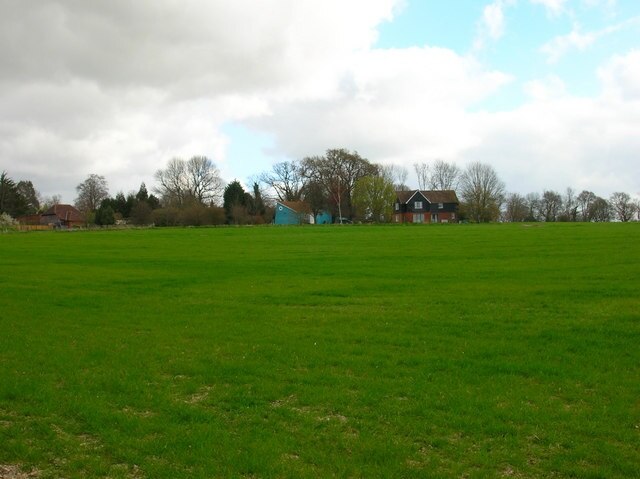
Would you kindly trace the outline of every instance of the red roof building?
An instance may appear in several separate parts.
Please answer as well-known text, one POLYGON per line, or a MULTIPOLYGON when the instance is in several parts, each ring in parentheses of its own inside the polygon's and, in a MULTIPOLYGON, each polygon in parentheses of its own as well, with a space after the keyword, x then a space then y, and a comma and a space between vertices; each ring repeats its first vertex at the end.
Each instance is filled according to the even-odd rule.
POLYGON ((59 204, 53 206, 41 215, 40 223, 46 225, 53 225, 54 227, 67 228, 80 227, 85 225, 86 221, 82 213, 73 206, 71 205, 59 204))

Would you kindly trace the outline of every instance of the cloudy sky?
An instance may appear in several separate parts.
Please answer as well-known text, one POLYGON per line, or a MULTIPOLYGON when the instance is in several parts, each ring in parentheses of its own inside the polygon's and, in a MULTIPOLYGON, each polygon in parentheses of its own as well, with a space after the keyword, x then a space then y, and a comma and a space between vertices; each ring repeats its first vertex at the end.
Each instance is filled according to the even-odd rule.
POLYGON ((355 150, 373 162, 405 165, 442 159, 463 166, 474 160, 490 163, 512 191, 524 193, 546 189, 589 189, 604 197, 617 190, 640 196, 640 2, 636 0, 275 0, 0 0, 0 168, 15 180, 30 179, 43 195, 61 194, 64 202, 73 202, 76 187, 90 172, 106 176, 111 192, 136 190, 142 181, 153 187, 153 173, 173 157, 208 156, 218 165, 225 179, 246 182, 275 162, 323 153, 327 148, 342 147, 355 150))

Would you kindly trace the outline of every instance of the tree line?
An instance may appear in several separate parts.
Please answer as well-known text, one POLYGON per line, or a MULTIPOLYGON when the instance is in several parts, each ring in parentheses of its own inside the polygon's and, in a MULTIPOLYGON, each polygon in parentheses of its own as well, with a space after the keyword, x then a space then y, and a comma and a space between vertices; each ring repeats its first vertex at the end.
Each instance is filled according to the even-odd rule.
MULTIPOLYGON (((109 225, 124 221, 139 225, 154 224, 160 226, 238 224, 264 224, 273 221, 275 202, 306 202, 314 216, 325 210, 339 221, 391 222, 397 191, 414 189, 407 186, 408 170, 403 166, 374 164, 354 151, 343 149, 328 149, 324 155, 306 157, 300 160, 280 162, 252 178, 250 191, 246 191, 237 179, 225 185, 218 169, 210 159, 196 155, 188 160, 174 158, 154 174, 155 184, 150 194, 143 182, 138 191, 125 194, 121 191, 111 198, 105 176, 91 174, 76 187, 75 206, 84 214, 87 224, 109 225)), ((437 160, 431 163, 417 163, 413 166, 420 190, 455 190, 460 200, 459 220, 475 222, 572 221, 628 221, 640 219, 640 203, 625 192, 616 192, 606 199, 586 190, 579 193, 568 187, 564 193, 548 190, 526 194, 508 193, 502 180, 490 165, 478 162, 471 163, 464 169, 445 161, 437 160)), ((60 196, 41 198, 31 181, 13 181, 5 171, 0 176, 0 212, 15 217, 34 214, 44 211, 60 201, 60 196)))

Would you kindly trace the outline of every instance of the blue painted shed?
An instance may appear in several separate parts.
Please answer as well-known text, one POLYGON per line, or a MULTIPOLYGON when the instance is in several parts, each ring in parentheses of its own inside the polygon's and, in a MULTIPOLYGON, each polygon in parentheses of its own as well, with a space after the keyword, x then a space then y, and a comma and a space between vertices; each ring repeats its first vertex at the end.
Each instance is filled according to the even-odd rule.
POLYGON ((312 222, 312 215, 309 207, 303 202, 286 202, 276 202, 276 209, 275 213, 274 224, 279 225, 293 225, 308 224, 312 222))
POLYGON ((331 224, 332 222, 332 218, 331 214, 325 211, 321 211, 316 217, 315 220, 315 224, 331 224))
POLYGON ((276 205, 274 224, 279 225, 321 224, 332 224, 332 217, 328 212, 324 211, 320 212, 314 219, 311 209, 307 203, 300 201, 296 202, 278 201, 276 205))

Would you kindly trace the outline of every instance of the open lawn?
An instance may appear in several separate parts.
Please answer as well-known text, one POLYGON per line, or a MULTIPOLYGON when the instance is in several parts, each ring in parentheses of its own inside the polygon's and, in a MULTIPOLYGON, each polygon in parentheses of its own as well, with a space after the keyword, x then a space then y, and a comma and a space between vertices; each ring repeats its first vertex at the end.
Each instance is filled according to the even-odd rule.
POLYGON ((0 471, 19 468, 40 478, 385 477, 515 477, 640 478, 640 224, 542 224, 538 225, 482 225, 164 229, 82 232, 37 232, 0 235, 0 471))

